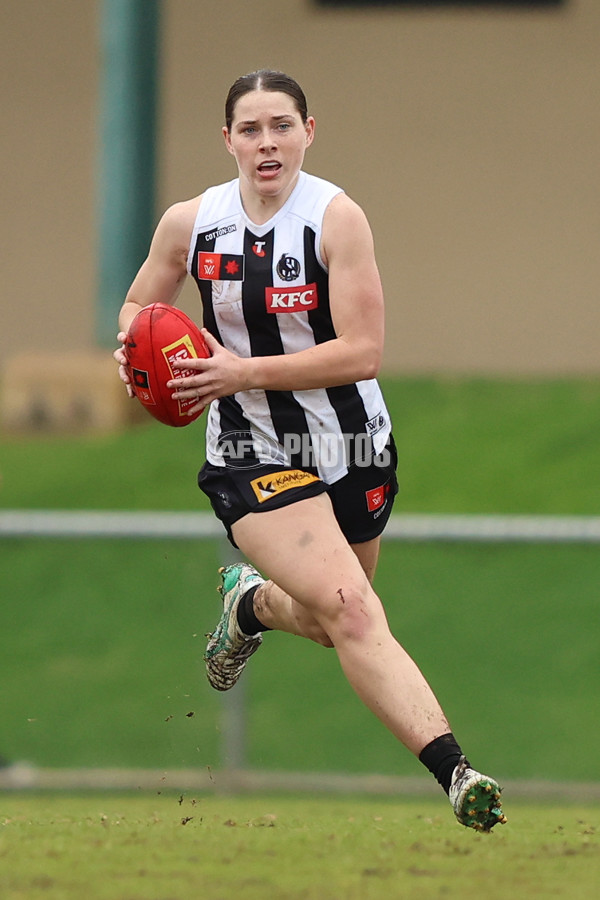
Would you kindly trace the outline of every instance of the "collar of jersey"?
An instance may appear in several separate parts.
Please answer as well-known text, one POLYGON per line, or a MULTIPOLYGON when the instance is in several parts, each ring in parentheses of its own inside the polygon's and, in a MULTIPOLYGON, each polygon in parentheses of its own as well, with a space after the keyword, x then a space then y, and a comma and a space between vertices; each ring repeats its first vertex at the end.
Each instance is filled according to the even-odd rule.
POLYGON ((255 235, 260 237, 272 230, 276 225, 279 220, 285 216, 288 210, 305 184, 306 178, 305 172, 300 170, 297 182, 292 192, 284 204, 271 218, 261 225, 256 224, 246 213, 243 206, 239 189, 239 179, 237 179, 238 189, 237 193, 241 214, 249 230, 255 235))

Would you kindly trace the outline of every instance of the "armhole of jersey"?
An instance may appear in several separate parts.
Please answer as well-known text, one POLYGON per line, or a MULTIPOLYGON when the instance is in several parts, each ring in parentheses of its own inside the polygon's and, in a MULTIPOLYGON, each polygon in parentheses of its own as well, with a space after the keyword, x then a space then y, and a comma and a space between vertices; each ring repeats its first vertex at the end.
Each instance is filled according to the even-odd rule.
POLYGON ((326 211, 333 199, 339 195, 345 193, 342 188, 337 188, 333 194, 326 199, 320 218, 320 226, 316 238, 315 252, 319 263, 325 272, 329 272, 329 268, 322 257, 321 250, 322 235, 323 229, 323 224, 326 211))
POLYGON ((198 235, 199 228, 199 224, 201 217, 201 213, 204 205, 207 191, 205 191, 202 195, 194 222, 188 252, 186 267, 187 273, 191 275, 192 262, 198 235))

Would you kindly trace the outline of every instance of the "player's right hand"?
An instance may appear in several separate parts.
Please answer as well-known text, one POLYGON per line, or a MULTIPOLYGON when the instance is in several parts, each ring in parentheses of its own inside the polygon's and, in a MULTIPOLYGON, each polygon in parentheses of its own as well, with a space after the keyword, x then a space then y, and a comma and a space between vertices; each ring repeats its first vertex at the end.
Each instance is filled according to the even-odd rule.
POLYGON ((125 344, 126 338, 126 332, 119 332, 117 335, 117 340, 122 344, 113 353, 113 357, 118 364, 119 368, 119 376, 125 385, 127 390, 128 395, 131 399, 135 396, 131 385, 131 382, 128 370, 128 361, 125 344))

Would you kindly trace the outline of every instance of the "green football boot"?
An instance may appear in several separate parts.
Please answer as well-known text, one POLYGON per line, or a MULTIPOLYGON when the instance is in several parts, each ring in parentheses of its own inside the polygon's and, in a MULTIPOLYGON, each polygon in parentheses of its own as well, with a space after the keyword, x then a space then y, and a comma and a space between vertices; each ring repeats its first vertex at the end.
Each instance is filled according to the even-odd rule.
POLYGON ((242 597, 253 586, 263 584, 264 580, 254 568, 245 563, 235 563, 219 570, 223 585, 218 587, 223 599, 223 613, 214 632, 210 634, 204 657, 209 682, 214 689, 221 691, 230 690, 237 682, 249 658, 259 647, 262 642, 262 636, 260 632, 252 636, 245 635, 240 629, 237 620, 237 610, 242 597))

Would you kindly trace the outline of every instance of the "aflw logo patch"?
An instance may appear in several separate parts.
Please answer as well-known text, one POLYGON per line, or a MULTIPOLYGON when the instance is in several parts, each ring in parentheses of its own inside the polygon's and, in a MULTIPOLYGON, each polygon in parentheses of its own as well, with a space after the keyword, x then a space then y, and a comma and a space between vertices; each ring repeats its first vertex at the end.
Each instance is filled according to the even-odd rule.
POLYGON ((198 252, 198 275, 199 279, 211 280, 244 280, 244 256, 237 254, 227 254, 198 252))
POLYGON ((308 285, 296 286, 292 288, 276 287, 269 287, 265 289, 266 308, 268 313, 281 313, 312 310, 318 308, 318 296, 316 282, 308 285))
POLYGON ((260 504, 281 493, 292 488, 304 486, 320 480, 315 475, 298 469, 289 469, 274 473, 252 480, 250 484, 260 504))

